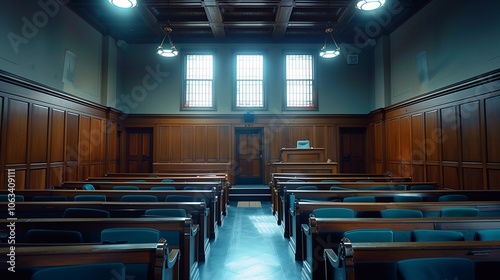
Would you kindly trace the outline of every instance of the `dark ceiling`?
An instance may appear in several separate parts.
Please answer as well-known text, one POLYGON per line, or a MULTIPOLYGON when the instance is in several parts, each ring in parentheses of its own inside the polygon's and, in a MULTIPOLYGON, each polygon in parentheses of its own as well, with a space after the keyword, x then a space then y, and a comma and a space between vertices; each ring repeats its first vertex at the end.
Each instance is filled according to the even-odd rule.
POLYGON ((129 10, 112 7, 107 0, 65 0, 65 5, 104 35, 108 35, 118 40, 123 40, 129 44, 148 43, 160 43, 165 33, 165 27, 172 27, 171 37, 174 43, 230 42, 277 43, 281 42, 292 43, 322 43, 325 38, 325 28, 332 27, 336 43, 361 44, 369 38, 375 39, 391 32, 408 19, 432 0, 388 0, 382 9, 371 12, 356 10, 354 0, 317 1, 299 0, 277 0, 273 1, 239 0, 235 1, 199 0, 138 0, 138 6, 129 10))

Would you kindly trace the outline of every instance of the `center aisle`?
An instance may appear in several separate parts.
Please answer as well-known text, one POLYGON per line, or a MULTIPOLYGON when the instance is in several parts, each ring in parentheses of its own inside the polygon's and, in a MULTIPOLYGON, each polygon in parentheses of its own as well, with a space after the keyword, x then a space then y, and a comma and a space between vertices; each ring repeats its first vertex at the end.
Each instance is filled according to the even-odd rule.
POLYGON ((218 230, 217 237, 212 243, 210 252, 205 262, 200 263, 200 270, 201 280, 243 280, 248 279, 257 280, 300 280, 301 263, 296 261, 289 248, 288 239, 284 238, 281 227, 277 225, 276 219, 272 214, 270 202, 240 202, 239 207, 236 202, 232 202, 228 205, 227 214, 218 230))

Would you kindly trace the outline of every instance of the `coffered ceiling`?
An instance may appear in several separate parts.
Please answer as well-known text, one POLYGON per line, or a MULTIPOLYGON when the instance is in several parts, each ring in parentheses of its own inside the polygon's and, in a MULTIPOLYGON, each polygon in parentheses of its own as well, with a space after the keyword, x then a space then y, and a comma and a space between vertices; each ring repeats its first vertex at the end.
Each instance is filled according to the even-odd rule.
POLYGON ((129 10, 112 7, 107 0, 65 0, 65 5, 104 35, 108 35, 118 40, 123 40, 129 44, 144 43, 159 43, 164 36, 166 27, 172 27, 171 39, 177 43, 230 42, 277 43, 281 42, 292 43, 309 42, 321 44, 325 38, 325 29, 331 26, 336 42, 341 43, 358 43, 369 38, 374 39, 391 32, 411 17, 432 0, 387 0, 386 4, 379 10, 371 12, 356 10, 354 0, 317 1, 303 0, 271 0, 267 1, 249 0, 223 1, 217 0, 138 0, 138 6, 129 10))

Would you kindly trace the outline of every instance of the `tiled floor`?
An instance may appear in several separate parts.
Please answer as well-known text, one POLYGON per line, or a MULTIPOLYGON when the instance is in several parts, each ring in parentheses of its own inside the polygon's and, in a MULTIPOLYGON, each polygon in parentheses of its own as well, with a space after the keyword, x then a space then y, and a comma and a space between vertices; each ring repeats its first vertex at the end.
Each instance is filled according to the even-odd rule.
POLYGON ((200 270, 201 280, 248 280, 295 280, 300 279, 301 264, 295 261, 293 256, 288 247, 288 239, 284 239, 282 228, 276 224, 276 218, 272 215, 270 202, 262 202, 261 208, 254 203, 240 203, 238 208, 236 201, 229 204, 227 213, 218 231, 217 238, 211 243, 211 250, 206 261, 200 264, 200 270))

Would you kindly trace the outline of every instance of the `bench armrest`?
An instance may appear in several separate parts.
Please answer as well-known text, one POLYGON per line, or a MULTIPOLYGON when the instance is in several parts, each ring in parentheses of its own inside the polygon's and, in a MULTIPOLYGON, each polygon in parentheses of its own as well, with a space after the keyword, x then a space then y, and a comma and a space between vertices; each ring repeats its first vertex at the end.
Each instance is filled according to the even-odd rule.
POLYGON ((166 267, 166 269, 169 269, 174 267, 177 261, 180 257, 180 250, 178 249, 171 249, 169 253, 167 262, 166 267))

